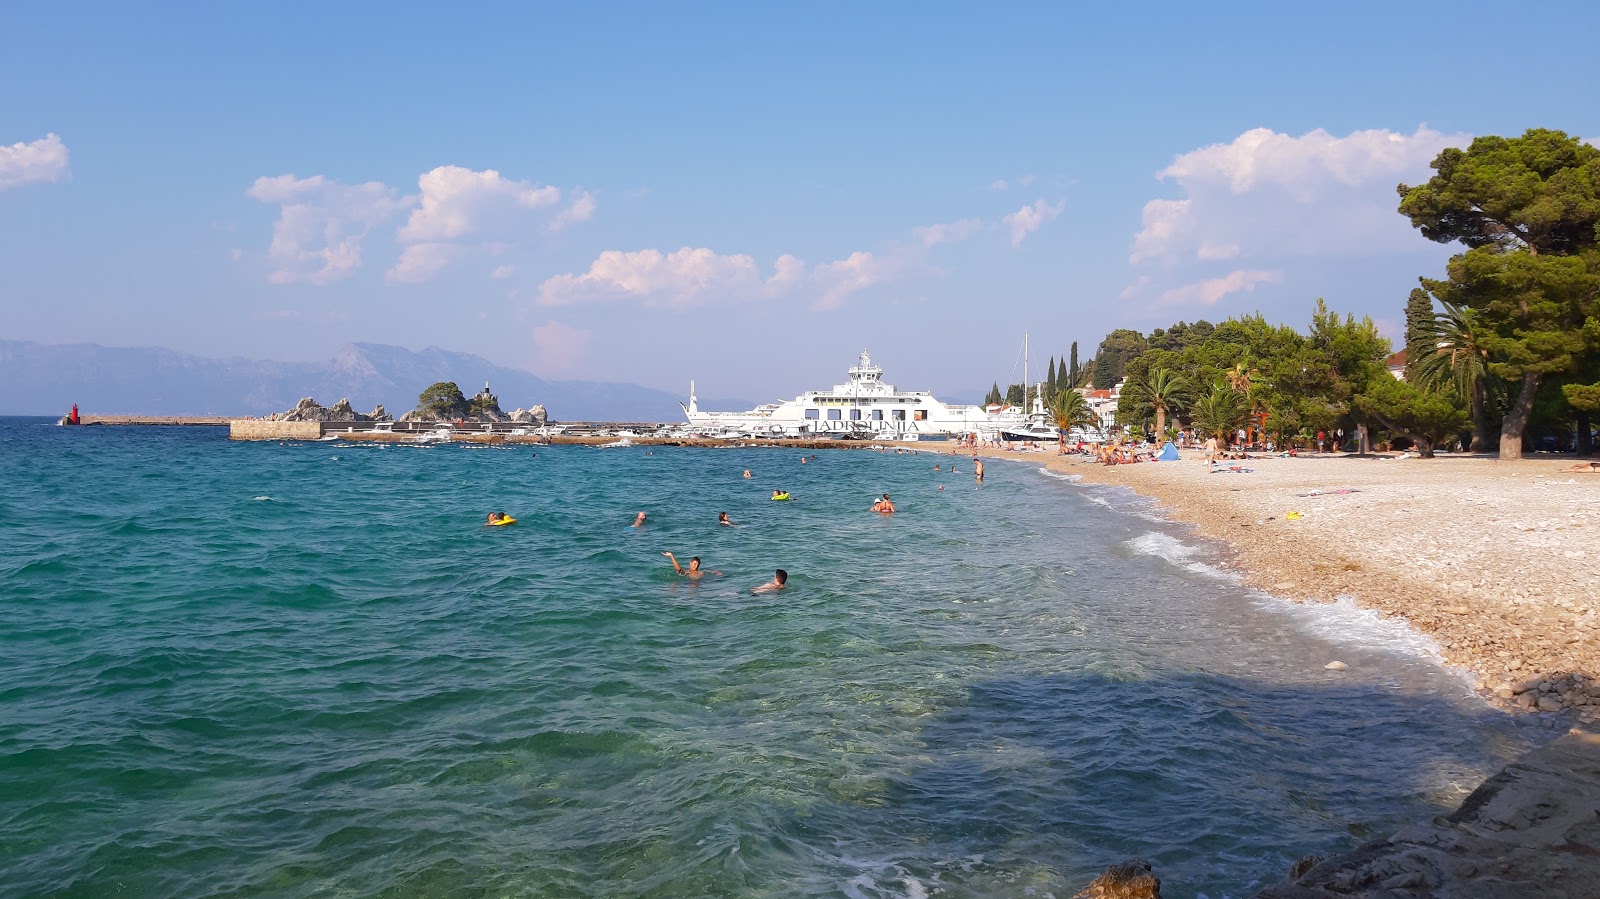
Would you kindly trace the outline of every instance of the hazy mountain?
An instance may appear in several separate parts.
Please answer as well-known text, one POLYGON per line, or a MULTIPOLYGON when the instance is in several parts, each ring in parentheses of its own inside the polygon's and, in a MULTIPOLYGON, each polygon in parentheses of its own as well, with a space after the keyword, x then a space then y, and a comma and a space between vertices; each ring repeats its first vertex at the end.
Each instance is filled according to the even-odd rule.
MULTIPOLYGON (((0 341, 0 415, 60 415, 76 402, 84 414, 261 415, 288 409, 307 395, 328 406, 345 397, 362 412, 381 402, 395 417, 413 408, 421 390, 437 381, 455 381, 468 396, 488 382, 505 410, 545 403, 553 420, 682 421, 678 396, 636 384, 546 380, 524 371, 502 367, 475 355, 430 348, 420 351, 378 344, 349 344, 326 362, 300 363, 197 357, 159 348, 124 348, 85 344, 52 345, 23 341, 0 341)), ((755 404, 741 399, 706 400, 701 405, 710 409, 747 409, 755 404)))

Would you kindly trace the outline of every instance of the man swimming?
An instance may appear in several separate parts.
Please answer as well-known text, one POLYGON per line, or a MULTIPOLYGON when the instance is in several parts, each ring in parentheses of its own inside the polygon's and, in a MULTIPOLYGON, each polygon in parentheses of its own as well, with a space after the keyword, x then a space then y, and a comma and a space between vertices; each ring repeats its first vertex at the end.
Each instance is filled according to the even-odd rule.
POLYGON ((784 569, 779 568, 775 570, 775 575, 773 580, 753 588, 751 592, 756 594, 778 591, 784 589, 788 575, 784 569))
POLYGON ((643 527, 646 521, 646 512, 640 510, 630 527, 637 528, 643 527))
POLYGON ((726 527, 733 527, 734 523, 731 521, 727 512, 720 512, 719 514, 718 525, 726 527))
POLYGON ((508 517, 505 513, 499 512, 489 512, 487 518, 487 525, 495 525, 508 517))
MULTIPOLYGON (((678 574, 694 580, 702 578, 707 572, 701 568, 701 559, 697 556, 691 558, 686 569, 679 564, 673 553, 664 550, 661 554, 669 559, 678 574)), ((718 571, 710 571, 711 574, 721 576, 722 572, 718 571)))
POLYGON ((752 479, 752 473, 748 468, 743 471, 742 477, 745 479, 752 479))

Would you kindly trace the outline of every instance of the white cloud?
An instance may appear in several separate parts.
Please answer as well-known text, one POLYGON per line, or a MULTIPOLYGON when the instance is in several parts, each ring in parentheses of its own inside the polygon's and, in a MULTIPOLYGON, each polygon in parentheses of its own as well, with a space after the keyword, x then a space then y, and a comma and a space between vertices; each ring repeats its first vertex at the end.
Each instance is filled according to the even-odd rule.
POLYGON ((1236 270, 1222 277, 1209 279, 1162 292, 1161 300, 1167 304, 1200 303, 1211 306, 1228 295, 1241 292, 1250 293, 1260 284, 1277 284, 1283 281, 1282 271, 1236 270))
POLYGON ((67 147, 55 133, 49 133, 43 138, 27 143, 18 142, 9 146, 0 145, 0 190, 33 182, 57 182, 68 176, 69 160, 70 155, 67 147))
POLYGON ((1586 138, 1582 139, 1582 142, 1598 148, 1600 148, 1600 136, 1596 136, 1594 137, 1586 138))
POLYGON ((1010 183, 1005 179, 997 179, 991 183, 991 188, 998 191, 1005 191, 1009 189, 1010 183))
POLYGON ((559 203, 561 194, 559 188, 505 179, 495 170, 477 171, 452 165, 436 167, 418 178, 420 204, 396 236, 404 243, 450 240, 474 233, 510 211, 517 209, 534 209, 559 203))
POLYGON ((953 243, 962 241, 975 234, 982 228, 982 221, 978 219, 965 219, 953 222, 913 228, 913 234, 924 247, 930 247, 945 243, 953 243))
POLYGON ((501 280, 511 277, 515 272, 515 266, 507 264, 498 266, 490 272, 491 279, 501 280))
POLYGON ((559 231, 571 224, 590 220, 596 210, 596 203, 592 195, 586 191, 579 191, 568 206, 554 217, 548 227, 552 231, 559 231))
POLYGON ((1041 198, 1033 204, 1024 206, 1017 211, 1003 217, 1002 221, 1011 228, 1011 243, 1013 247, 1018 247, 1028 235, 1036 231, 1044 224, 1057 218, 1064 208, 1064 202, 1051 206, 1041 198))
POLYGON ((1469 135, 1447 135, 1421 126, 1411 135, 1384 130, 1367 130, 1336 138, 1320 128, 1297 138, 1261 127, 1244 133, 1231 142, 1204 147, 1179 156, 1157 178, 1174 182, 1183 190, 1183 199, 1153 199, 1144 206, 1142 227, 1134 239, 1130 263, 1157 260, 1215 259, 1276 254, 1360 254, 1416 248, 1418 239, 1409 223, 1396 212, 1395 183, 1426 179, 1429 162, 1445 147, 1466 145, 1469 135))
POLYGON ((836 309, 846 296, 893 277, 900 270, 896 261, 859 250, 844 259, 813 266, 790 254, 781 255, 774 263, 771 274, 764 276, 755 258, 743 254, 723 255, 706 248, 684 248, 668 253, 653 249, 634 251, 609 250, 599 254, 586 273, 557 275, 541 283, 538 304, 546 306, 633 300, 646 306, 681 309, 720 303, 759 302, 793 294, 811 295, 815 309, 836 309))
POLYGON ((1145 287, 1152 281, 1151 277, 1147 275, 1142 275, 1137 278, 1135 282, 1127 286, 1119 293, 1119 297, 1124 300, 1133 298, 1145 287))
POLYGON ((991 183, 991 188, 998 191, 1007 191, 1011 186, 1024 187, 1031 185, 1036 179, 1035 175, 1029 174, 1016 179, 1013 182, 1006 179, 997 179, 991 183))
POLYGON ((319 176, 301 179, 290 174, 258 178, 246 194, 262 202, 281 206, 266 258, 273 264, 268 281, 279 284, 294 283, 327 284, 348 276, 361 264, 363 239, 373 227, 413 204, 414 198, 397 196, 393 189, 377 181, 348 186, 319 176))
POLYGON ((390 283, 420 283, 426 281, 442 270, 461 255, 462 248, 457 245, 443 242, 415 243, 405 248, 396 262, 385 274, 385 280, 390 283))

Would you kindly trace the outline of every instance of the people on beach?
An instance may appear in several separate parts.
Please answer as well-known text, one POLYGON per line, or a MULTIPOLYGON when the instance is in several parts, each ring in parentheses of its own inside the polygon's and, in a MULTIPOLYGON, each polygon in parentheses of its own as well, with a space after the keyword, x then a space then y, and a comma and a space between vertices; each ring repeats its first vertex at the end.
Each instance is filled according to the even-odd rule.
POLYGON ((725 527, 733 527, 734 523, 730 521, 729 514, 725 511, 719 513, 718 525, 725 527))
POLYGON ((783 569, 780 568, 775 570, 775 574, 773 580, 762 584, 752 589, 752 593, 765 593, 778 591, 784 589, 789 574, 783 569))
POLYGON ((875 501, 871 507, 871 511, 880 513, 891 514, 895 512, 895 508, 888 493, 883 493, 881 498, 875 501))
MULTIPOLYGON (((681 566, 671 551, 663 551, 662 555, 668 558, 677 574, 693 580, 697 580, 703 577, 708 572, 701 567, 701 559, 697 556, 691 558, 687 567, 681 566)), ((723 572, 712 570, 711 574, 721 576, 723 572)))
POLYGON ((630 527, 637 528, 642 528, 646 522, 647 515, 645 511, 639 511, 630 527))

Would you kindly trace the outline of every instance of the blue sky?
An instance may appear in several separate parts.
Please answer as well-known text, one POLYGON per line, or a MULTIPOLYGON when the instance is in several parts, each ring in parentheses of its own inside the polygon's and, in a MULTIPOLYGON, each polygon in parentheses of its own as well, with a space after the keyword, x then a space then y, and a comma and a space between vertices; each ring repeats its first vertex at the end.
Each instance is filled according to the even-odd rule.
POLYGON ((866 346, 898 384, 963 399, 1011 376, 1024 329, 1041 357, 1079 342, 1086 358, 1105 331, 1253 312, 1303 326, 1317 297, 1392 327, 1418 274, 1436 274, 1450 250, 1424 241, 1394 211, 1394 183, 1423 181, 1434 153, 1476 135, 1548 127, 1600 138, 1599 5, 1557 2, 1518 10, 1483 3, 1032 6, 809 4, 495 6, 289 4, 13 5, 0 42, 0 338, 168 347, 197 354, 313 360, 352 340, 465 350, 548 377, 626 380, 679 391, 694 377, 705 394, 774 398, 835 381, 866 346))

